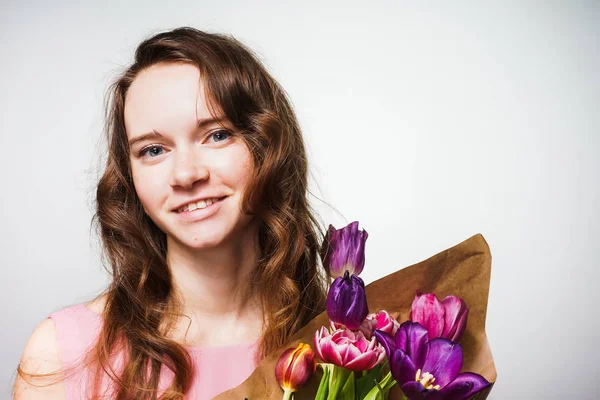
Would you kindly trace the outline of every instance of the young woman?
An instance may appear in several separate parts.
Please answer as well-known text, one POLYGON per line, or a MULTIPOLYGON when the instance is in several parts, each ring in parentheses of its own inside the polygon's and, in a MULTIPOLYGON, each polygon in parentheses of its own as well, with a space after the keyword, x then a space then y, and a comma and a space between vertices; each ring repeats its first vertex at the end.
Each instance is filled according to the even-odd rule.
POLYGON ((56 312, 38 326, 25 347, 15 386, 16 399, 77 399, 107 396, 112 399, 209 398, 244 381, 264 356, 283 345, 292 334, 325 309, 327 282, 318 258, 323 232, 308 203, 308 165, 301 131, 286 94, 248 48, 233 38, 181 27, 146 39, 136 49, 135 60, 111 87, 107 109, 108 159, 97 189, 96 220, 113 280, 105 292, 89 303, 72 305, 56 312))

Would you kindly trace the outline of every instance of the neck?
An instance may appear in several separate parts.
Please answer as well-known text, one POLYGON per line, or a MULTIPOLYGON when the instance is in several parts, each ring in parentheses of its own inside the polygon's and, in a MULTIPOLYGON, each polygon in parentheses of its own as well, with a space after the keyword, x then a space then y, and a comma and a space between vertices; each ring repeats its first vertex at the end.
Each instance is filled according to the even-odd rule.
POLYGON ((191 249, 168 237, 167 242, 167 263, 171 271, 175 294, 182 302, 182 312, 191 319, 182 321, 187 343, 196 342, 218 344, 233 342, 247 342, 249 337, 256 337, 262 322, 259 301, 252 288, 250 276, 259 259, 259 251, 256 230, 247 229, 242 237, 210 249, 191 249))

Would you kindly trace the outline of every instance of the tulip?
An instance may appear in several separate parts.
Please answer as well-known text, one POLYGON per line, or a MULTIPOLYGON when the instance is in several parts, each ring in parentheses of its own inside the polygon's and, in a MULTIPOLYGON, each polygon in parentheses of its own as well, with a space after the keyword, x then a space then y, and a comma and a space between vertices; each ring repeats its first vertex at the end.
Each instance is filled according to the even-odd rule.
MULTIPOLYGON (((355 386, 353 372, 365 372, 372 369, 383 361, 385 357, 385 352, 381 345, 377 342, 375 337, 368 339, 359 331, 353 331, 344 327, 337 330, 334 322, 330 321, 331 330, 324 326, 314 333, 314 346, 319 357, 324 362, 319 364, 323 367, 325 372, 323 377, 328 383, 321 382, 320 391, 324 385, 329 388, 324 390, 328 399, 338 399, 337 395, 341 395, 342 388, 349 391, 342 395, 343 399, 354 398, 354 390, 358 390, 359 386, 355 386)), ((385 388, 392 376, 388 380, 380 382, 385 388)), ((316 396, 318 400, 326 399, 322 396, 316 396)))
POLYGON ((465 331, 468 314, 468 309, 465 302, 460 298, 453 296, 447 296, 440 303, 435 294, 431 293, 424 294, 418 290, 415 299, 413 300, 410 318, 413 322, 417 322, 427 329, 430 338, 432 339, 440 337, 449 339, 453 341, 459 341, 465 331))
POLYGON ((322 327, 314 334, 314 346, 318 357, 326 363, 330 363, 347 369, 353 371, 365 371, 374 367, 384 359, 385 355, 385 350, 377 341, 375 336, 368 341, 360 331, 355 332, 349 329, 340 329, 330 332, 326 327, 322 327))
POLYGON ((289 399, 292 392, 296 391, 310 380, 314 373, 316 368, 315 355, 310 345, 304 343, 300 343, 294 348, 290 348, 283 352, 278 361, 275 368, 275 373, 277 381, 284 392, 283 399, 289 399))
POLYGON ((335 279, 330 288, 328 294, 326 308, 327 313, 331 321, 338 324, 342 324, 346 327, 353 330, 358 329, 365 318, 368 314, 368 308, 364 283, 362 279, 355 275, 351 275, 346 271, 343 277, 339 277, 335 279))
POLYGON ((430 341, 428 331, 417 322, 406 321, 402 324, 394 337, 382 331, 375 330, 374 335, 384 348, 389 362, 391 374, 400 386, 403 392, 409 400, 467 400, 476 393, 490 386, 489 382, 479 374, 469 372, 459 373, 462 368, 463 359, 461 346, 457 343, 445 338, 437 338, 430 341))
POLYGON ((332 278, 336 278, 344 275, 345 271, 358 276, 362 272, 365 261, 365 243, 368 237, 367 231, 358 229, 359 222, 355 221, 341 229, 336 229, 330 224, 321 248, 321 256, 324 267, 332 278))
POLYGON ((364 334, 367 339, 371 338, 375 329, 380 330, 394 336, 397 331, 399 327, 399 323, 395 318, 391 317, 389 313, 383 309, 377 313, 368 314, 358 329, 364 334))

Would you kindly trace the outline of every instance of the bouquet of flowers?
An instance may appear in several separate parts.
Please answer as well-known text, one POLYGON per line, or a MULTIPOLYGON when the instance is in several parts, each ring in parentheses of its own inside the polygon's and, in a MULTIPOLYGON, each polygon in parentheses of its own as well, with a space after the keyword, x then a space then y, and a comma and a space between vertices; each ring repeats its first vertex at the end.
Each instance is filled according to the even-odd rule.
POLYGON ((330 225, 323 247, 322 258, 329 275, 334 279, 329 291, 326 310, 296 334, 290 346, 266 358, 244 384, 221 395, 217 399, 238 398, 285 398, 328 400, 442 399, 454 400, 485 399, 491 389, 496 374, 484 331, 490 263, 489 249, 480 234, 465 242, 417 265, 401 270, 366 287, 359 276, 365 264, 364 250, 368 232, 358 229, 358 221, 338 230, 330 225), (439 301, 434 292, 448 294, 443 300, 439 301), (369 313, 369 304, 375 304, 377 312, 369 313), (462 297, 453 296, 454 291, 462 297))

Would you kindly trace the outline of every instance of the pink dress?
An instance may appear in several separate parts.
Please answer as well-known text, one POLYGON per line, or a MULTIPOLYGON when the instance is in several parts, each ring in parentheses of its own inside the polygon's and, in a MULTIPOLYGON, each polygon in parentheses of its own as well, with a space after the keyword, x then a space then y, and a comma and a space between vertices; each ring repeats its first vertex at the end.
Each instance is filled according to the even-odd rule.
MULTIPOLYGON (((187 347, 193 360, 195 375, 191 388, 186 397, 188 399, 210 399, 215 396, 242 383, 253 372, 257 365, 254 356, 258 343, 207 348, 187 347)), ((96 340, 103 323, 101 317, 82 303, 67 307, 53 313, 49 317, 55 322, 61 359, 64 366, 73 365, 96 340)), ((92 373, 87 369, 79 368, 75 374, 65 378, 66 400, 76 400, 88 398, 89 382, 92 373)), ((174 376, 173 372, 163 365, 160 376, 159 389, 159 396, 169 386, 174 376)), ((110 385, 107 377, 102 388, 107 399, 112 398, 110 385)), ((115 364, 117 368, 122 365, 122 359, 115 364)))

